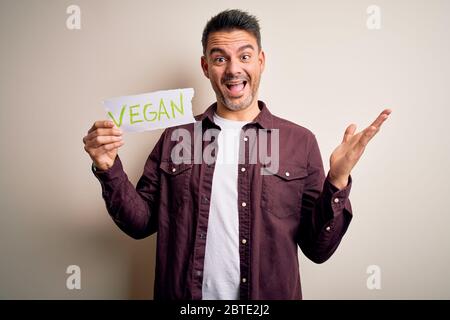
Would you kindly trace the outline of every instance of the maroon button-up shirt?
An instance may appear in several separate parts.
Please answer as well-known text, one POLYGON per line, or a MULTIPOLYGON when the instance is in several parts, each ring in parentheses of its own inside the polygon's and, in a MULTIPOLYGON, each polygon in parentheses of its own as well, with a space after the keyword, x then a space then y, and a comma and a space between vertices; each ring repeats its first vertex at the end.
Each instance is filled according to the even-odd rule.
MULTIPOLYGON (((346 188, 339 190, 331 184, 325 176, 319 148, 314 135, 307 129, 271 114, 263 102, 258 101, 260 112, 254 120, 243 127, 241 137, 241 154, 245 159, 245 163, 240 163, 238 168, 239 254, 241 279, 240 299, 302 299, 298 258, 298 245, 307 257, 318 264, 324 262, 334 253, 347 229, 352 217, 351 205, 348 198, 351 185, 351 178, 346 188), (261 130, 267 131, 266 140, 271 149, 270 135, 273 129, 278 129, 279 139, 278 171, 271 172, 265 161, 251 161, 250 157, 257 148, 261 130), (256 133, 256 139, 251 139, 245 134, 251 130, 256 133), (266 169, 270 174, 262 174, 266 169)), ((102 194, 108 211, 114 221, 122 230, 133 238, 140 239, 157 232, 156 272, 154 299, 202 299, 202 282, 212 182, 215 164, 195 161, 196 152, 182 154, 185 162, 174 161, 171 152, 181 142, 171 137, 175 129, 184 129, 193 136, 189 143, 194 151, 195 143, 200 143, 201 151, 215 143, 215 139, 194 138, 195 125, 193 123, 166 129, 161 136, 146 162, 143 174, 135 188, 130 182, 118 157, 110 169, 103 171, 93 170, 102 187, 102 194)), ((202 133, 211 128, 221 130, 212 120, 217 104, 213 104, 202 114, 196 117, 197 125, 201 124, 202 133)))

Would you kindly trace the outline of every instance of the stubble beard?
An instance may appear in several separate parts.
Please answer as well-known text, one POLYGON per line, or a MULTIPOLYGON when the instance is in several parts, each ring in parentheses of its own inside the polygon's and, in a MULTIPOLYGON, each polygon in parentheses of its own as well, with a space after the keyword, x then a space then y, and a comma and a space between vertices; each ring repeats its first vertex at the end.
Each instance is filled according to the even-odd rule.
MULTIPOLYGON (((217 98, 225 107, 231 111, 238 111, 243 110, 249 107, 253 102, 256 96, 257 90, 259 86, 259 79, 256 79, 256 86, 250 88, 250 93, 244 100, 237 103, 233 102, 233 99, 230 99, 225 96, 219 88, 215 85, 214 85, 216 93, 217 98)), ((250 81, 247 81, 247 85, 250 85, 250 81)))

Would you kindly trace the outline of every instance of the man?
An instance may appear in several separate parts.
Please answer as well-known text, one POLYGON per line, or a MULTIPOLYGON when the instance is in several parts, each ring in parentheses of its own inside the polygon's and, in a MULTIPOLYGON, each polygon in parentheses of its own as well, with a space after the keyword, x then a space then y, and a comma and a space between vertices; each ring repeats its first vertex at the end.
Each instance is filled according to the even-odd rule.
POLYGON ((255 17, 238 10, 226 10, 208 21, 202 36, 203 52, 201 59, 202 69, 216 94, 217 101, 202 114, 196 117, 197 123, 166 129, 147 159, 143 174, 135 189, 124 172, 117 151, 123 145, 122 132, 109 121, 96 121, 84 138, 85 148, 92 159, 94 173, 101 183, 103 197, 111 217, 124 232, 137 239, 146 237, 157 232, 157 253, 155 287, 155 299, 302 299, 297 251, 298 245, 307 257, 318 264, 326 261, 335 251, 347 229, 352 217, 349 195, 351 184, 350 172, 361 156, 367 144, 390 114, 390 110, 384 110, 368 128, 355 134, 356 126, 352 124, 346 129, 342 143, 335 149, 330 158, 330 170, 325 178, 321 157, 315 136, 307 129, 271 114, 265 104, 257 99, 259 83, 265 63, 258 22, 255 17), (200 143, 203 151, 213 146, 216 151, 211 153, 217 161, 194 163, 189 151, 182 156, 189 161, 178 162, 173 159, 172 152, 178 143, 175 132, 181 129, 192 134, 200 123, 203 137, 212 129, 220 133, 215 138, 199 140, 195 137, 190 144, 200 143), (278 162, 275 169, 263 159, 250 160, 264 133, 278 162), (250 130, 257 134, 251 140, 250 130), (229 161, 218 161, 228 155, 229 161))

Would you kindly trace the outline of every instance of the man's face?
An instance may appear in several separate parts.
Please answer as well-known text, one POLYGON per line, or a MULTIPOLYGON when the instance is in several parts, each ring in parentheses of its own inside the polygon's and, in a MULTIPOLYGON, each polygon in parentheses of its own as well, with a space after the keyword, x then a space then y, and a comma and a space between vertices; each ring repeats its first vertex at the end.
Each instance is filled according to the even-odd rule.
POLYGON ((233 30, 231 31, 224 31, 214 32, 209 35, 205 55, 201 60, 202 68, 206 77, 210 79, 213 88, 216 94, 217 101, 230 110, 234 111, 241 110, 248 108, 256 99, 261 75, 264 69, 265 58, 263 50, 259 50, 256 39, 251 33, 241 30, 233 30))

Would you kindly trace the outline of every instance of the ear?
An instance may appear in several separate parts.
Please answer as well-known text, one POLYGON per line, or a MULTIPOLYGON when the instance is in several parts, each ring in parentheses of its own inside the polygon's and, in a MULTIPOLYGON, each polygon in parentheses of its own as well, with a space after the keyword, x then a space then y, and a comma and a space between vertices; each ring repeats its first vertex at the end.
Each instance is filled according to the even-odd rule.
POLYGON ((201 59, 201 66, 204 74, 209 80, 208 68, 209 66, 208 65, 207 58, 204 56, 202 56, 201 59))
POLYGON ((263 50, 261 50, 258 55, 258 58, 261 70, 261 74, 264 70, 265 66, 265 54, 263 50))

